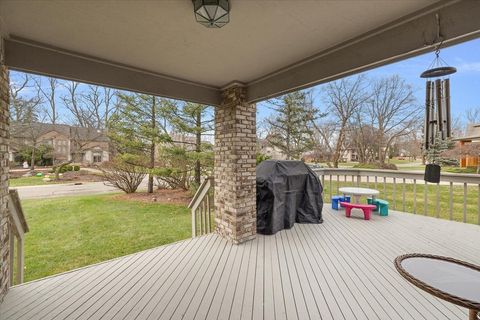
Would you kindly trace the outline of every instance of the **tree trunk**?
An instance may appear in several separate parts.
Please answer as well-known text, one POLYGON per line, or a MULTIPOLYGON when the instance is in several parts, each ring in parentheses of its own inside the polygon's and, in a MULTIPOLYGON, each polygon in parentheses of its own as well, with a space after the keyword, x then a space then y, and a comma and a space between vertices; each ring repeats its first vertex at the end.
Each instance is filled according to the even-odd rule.
POLYGON ((32 147, 31 159, 31 163, 30 170, 33 171, 34 171, 35 167, 35 146, 32 147))
POLYGON ((194 171, 195 179, 195 183, 199 186, 200 186, 201 180, 201 165, 199 157, 198 159, 199 154, 201 151, 201 109, 199 108, 196 115, 196 147, 197 159, 195 165, 195 173, 194 171))
MULTIPOLYGON (((155 138, 153 137, 151 141, 150 156, 150 170, 154 169, 155 165, 155 146, 156 146, 155 142, 155 138)), ((152 97, 152 106, 151 113, 152 117, 151 128, 154 129, 156 128, 156 113, 155 106, 156 108, 155 101, 155 97, 152 97)), ((153 193, 153 177, 152 172, 149 172, 148 181, 148 193, 153 193)))

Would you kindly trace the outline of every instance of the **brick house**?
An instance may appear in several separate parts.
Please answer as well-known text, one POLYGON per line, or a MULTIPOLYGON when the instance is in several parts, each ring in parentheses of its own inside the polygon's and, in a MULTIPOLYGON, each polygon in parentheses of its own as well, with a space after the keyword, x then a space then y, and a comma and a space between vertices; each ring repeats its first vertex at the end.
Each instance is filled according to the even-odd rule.
POLYGON ((102 130, 78 127, 62 124, 35 123, 31 126, 17 123, 11 123, 12 130, 11 143, 9 150, 9 161, 14 162, 18 155, 18 151, 26 146, 40 145, 44 144, 52 146, 53 150, 52 159, 53 163, 58 163, 68 161, 90 165, 107 161, 110 159, 110 146, 108 138, 102 130))
MULTIPOLYGON (((480 123, 472 123, 467 125, 466 134, 462 137, 452 139, 462 145, 473 143, 480 143, 480 123)), ((459 159, 460 165, 461 168, 470 167, 477 167, 479 162, 479 157, 471 156, 464 156, 459 159)))

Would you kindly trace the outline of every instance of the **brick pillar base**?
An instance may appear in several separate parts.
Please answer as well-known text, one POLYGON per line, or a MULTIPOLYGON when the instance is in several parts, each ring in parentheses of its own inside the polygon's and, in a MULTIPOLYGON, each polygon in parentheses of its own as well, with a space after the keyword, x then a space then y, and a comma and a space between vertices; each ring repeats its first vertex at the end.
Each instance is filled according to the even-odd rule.
POLYGON ((222 105, 215 110, 215 144, 214 148, 215 154, 214 172, 215 182, 215 220, 217 233, 237 244, 254 238, 256 233, 256 104, 247 104, 245 96, 245 90, 239 86, 226 89, 223 93, 222 105))
MULTIPOLYGON (((3 46, 3 42, 0 44, 0 302, 1 302, 8 288, 10 275, 9 252, 10 247, 9 242, 10 237, 9 234, 9 215, 7 209, 8 183, 8 154, 9 122, 9 86, 8 71, 6 67, 3 63, 3 52, 1 49, 3 46)), ((0 42, 2 41, 0 37, 0 42)))

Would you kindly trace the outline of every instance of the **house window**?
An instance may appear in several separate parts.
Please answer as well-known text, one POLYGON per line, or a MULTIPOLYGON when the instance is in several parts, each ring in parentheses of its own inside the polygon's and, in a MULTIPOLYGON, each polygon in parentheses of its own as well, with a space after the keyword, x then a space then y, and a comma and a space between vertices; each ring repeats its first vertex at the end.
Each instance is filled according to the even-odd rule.
POLYGON ((102 162, 102 156, 99 154, 94 154, 93 157, 93 162, 96 163, 102 162))

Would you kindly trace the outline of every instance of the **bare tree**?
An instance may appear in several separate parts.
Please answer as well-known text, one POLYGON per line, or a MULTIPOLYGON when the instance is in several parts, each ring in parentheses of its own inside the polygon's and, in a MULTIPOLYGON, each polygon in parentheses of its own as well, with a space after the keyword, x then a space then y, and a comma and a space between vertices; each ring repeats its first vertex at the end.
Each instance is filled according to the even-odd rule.
POLYGON ((475 107, 477 108, 471 108, 467 110, 466 115, 466 119, 468 123, 479 123, 480 121, 480 107, 475 107))
POLYGON ((117 105, 117 95, 116 91, 110 88, 104 87, 103 88, 104 103, 103 122, 103 127, 106 131, 108 128, 111 115, 115 112, 117 105))
POLYGON ((19 81, 17 82, 12 81, 10 88, 10 107, 9 105, 11 126, 10 132, 12 138, 11 145, 18 150, 23 149, 28 149, 30 154, 31 160, 30 167, 33 172, 35 166, 35 157, 39 144, 39 138, 41 134, 37 123, 43 120, 44 116, 39 110, 42 102, 42 98, 38 90, 27 97, 25 93, 26 89, 34 87, 33 81, 33 77, 25 73, 17 74, 19 81))
POLYGON ((366 104, 365 113, 365 118, 370 119, 373 125, 376 129, 376 141, 379 143, 378 148, 378 159, 380 163, 385 163, 389 149, 397 138, 411 134, 412 130, 418 127, 418 122, 420 118, 421 110, 416 103, 412 88, 402 79, 397 75, 386 78, 382 78, 374 82, 372 86, 372 92, 366 104))
POLYGON ((80 83, 73 81, 68 81, 62 84, 65 89, 67 93, 61 97, 65 107, 69 110, 73 118, 73 122, 77 125, 81 127, 88 127, 90 120, 90 115, 88 111, 82 102, 79 90, 80 83))
POLYGON ((50 123, 55 125, 58 121, 59 115, 57 107, 57 97, 56 93, 60 83, 58 79, 50 77, 47 77, 47 85, 48 83, 47 89, 43 87, 41 78, 37 78, 35 82, 39 92, 43 95, 44 100, 47 102, 47 106, 45 108, 45 113, 50 123))
POLYGON ((10 101, 9 109, 10 117, 10 121, 14 123, 16 122, 35 121, 38 111, 38 106, 43 102, 38 91, 37 91, 27 97, 26 91, 34 87, 33 78, 31 75, 24 73, 16 73, 16 81, 12 81, 9 87, 10 101))
POLYGON ((355 114, 365 103, 368 98, 365 89, 365 77, 359 76, 354 78, 346 78, 329 83, 324 90, 325 97, 324 102, 330 115, 328 119, 329 125, 322 124, 324 129, 320 130, 322 125, 317 124, 316 129, 319 134, 324 136, 324 141, 331 140, 332 158, 331 160, 333 167, 337 168, 345 147, 347 135, 352 118, 355 114), (335 130, 332 129, 334 124, 335 130))

